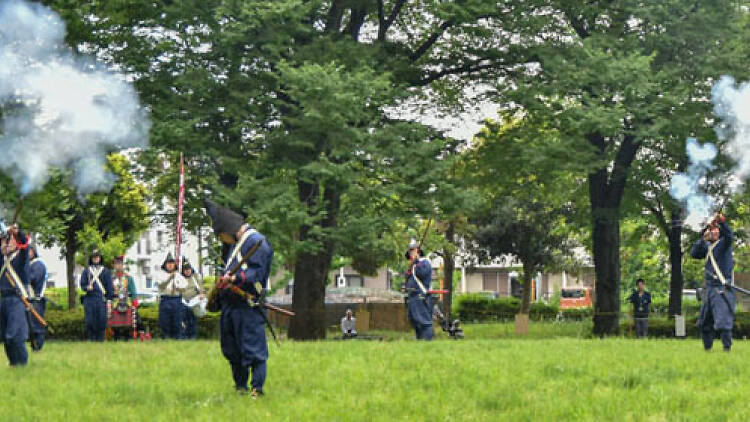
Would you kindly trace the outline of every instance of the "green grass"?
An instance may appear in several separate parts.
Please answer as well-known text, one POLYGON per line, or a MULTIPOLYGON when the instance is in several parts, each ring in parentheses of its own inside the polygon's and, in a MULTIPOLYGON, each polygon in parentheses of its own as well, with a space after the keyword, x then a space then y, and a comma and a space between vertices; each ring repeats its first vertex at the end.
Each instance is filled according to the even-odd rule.
POLYGON ((603 340, 579 338, 586 325, 557 327, 553 324, 532 324, 532 334, 526 339, 516 339, 509 324, 467 325, 467 341, 451 341, 442 336, 431 344, 400 339, 394 334, 386 341, 283 342, 281 349, 271 343, 266 397, 256 400, 234 394, 229 368, 221 355, 217 341, 128 343, 48 343, 42 353, 31 355, 27 368, 0 366, 1 420, 10 420, 217 420, 241 419, 350 421, 355 420, 489 420, 528 421, 551 420, 750 420, 750 408, 745 403, 750 376, 750 342, 737 342, 732 354, 702 352, 699 340, 658 340, 638 341, 620 338, 603 340))

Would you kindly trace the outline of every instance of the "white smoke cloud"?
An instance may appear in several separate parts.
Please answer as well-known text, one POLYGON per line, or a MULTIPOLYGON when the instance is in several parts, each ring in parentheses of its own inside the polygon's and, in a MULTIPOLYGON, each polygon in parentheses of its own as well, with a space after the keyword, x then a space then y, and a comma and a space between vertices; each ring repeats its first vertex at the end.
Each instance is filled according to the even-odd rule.
POLYGON ((108 191, 117 179, 105 170, 106 156, 109 152, 130 148, 142 148, 147 146, 150 123, 144 109, 140 107, 135 89, 117 75, 91 59, 74 55, 64 43, 65 25, 59 16, 49 8, 21 0, 1 0, 0 5, 0 105, 5 109, 0 128, 0 168, 11 176, 23 194, 39 189, 47 181, 51 168, 69 169, 72 173, 71 181, 82 195, 96 191, 108 191))
MULTIPOLYGON (((744 181, 750 174, 750 81, 738 84, 732 76, 722 76, 712 89, 712 97, 715 115, 722 120, 714 127, 719 138, 726 141, 726 155, 737 161, 736 166, 733 170, 733 177, 740 181, 744 181)), ((739 185, 735 184, 735 190, 739 185)))
POLYGON ((688 173, 679 173, 673 176, 669 193, 677 200, 684 204, 687 212, 685 223, 689 227, 699 230, 709 218, 716 204, 714 199, 701 190, 700 184, 707 174, 713 167, 712 163, 718 152, 716 146, 710 143, 702 145, 694 138, 688 138, 686 144, 686 150, 689 160, 688 173))

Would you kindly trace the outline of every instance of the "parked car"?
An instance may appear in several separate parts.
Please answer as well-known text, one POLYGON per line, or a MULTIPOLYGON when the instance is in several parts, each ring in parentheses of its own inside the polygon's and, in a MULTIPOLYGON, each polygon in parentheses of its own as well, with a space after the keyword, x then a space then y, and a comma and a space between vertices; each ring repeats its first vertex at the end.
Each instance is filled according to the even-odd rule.
POLYGON ((688 299, 694 300, 699 299, 696 289, 683 289, 682 292, 682 298, 683 300, 688 299))
POLYGON ((586 287, 581 286, 577 287, 566 287, 561 290, 560 309, 566 309, 592 307, 593 303, 593 292, 591 287, 586 287))

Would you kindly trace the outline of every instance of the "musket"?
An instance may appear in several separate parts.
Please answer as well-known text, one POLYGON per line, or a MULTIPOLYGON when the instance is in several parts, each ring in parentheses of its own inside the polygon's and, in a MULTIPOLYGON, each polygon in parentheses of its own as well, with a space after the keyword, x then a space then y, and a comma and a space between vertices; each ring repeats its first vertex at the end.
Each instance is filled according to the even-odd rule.
MULTIPOLYGON (((259 248, 263 240, 258 240, 242 258, 225 273, 225 275, 218 279, 215 286, 209 293, 207 299, 207 309, 213 312, 217 311, 220 309, 218 302, 219 291, 225 288, 228 283, 226 279, 236 274, 239 270, 252 256, 259 248)), ((240 248, 240 245, 236 246, 240 248)))

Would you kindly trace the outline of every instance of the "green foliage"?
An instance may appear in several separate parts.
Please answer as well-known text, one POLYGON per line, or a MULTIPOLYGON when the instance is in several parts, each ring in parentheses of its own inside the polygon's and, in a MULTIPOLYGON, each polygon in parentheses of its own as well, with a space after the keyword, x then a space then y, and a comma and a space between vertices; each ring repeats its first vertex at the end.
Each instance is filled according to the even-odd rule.
MULTIPOLYGON (((515 298, 500 298, 492 299, 476 294, 466 294, 458 296, 456 301, 454 311, 462 321, 470 322, 485 321, 508 321, 514 319, 521 309, 521 301, 515 298)), ((555 319, 558 313, 558 308, 554 306, 539 302, 535 302, 530 305, 530 319, 535 321, 555 319)))

